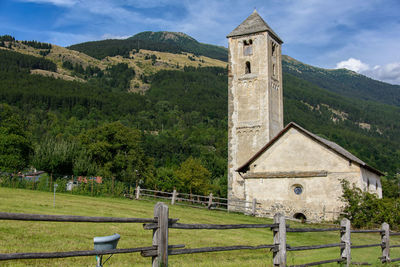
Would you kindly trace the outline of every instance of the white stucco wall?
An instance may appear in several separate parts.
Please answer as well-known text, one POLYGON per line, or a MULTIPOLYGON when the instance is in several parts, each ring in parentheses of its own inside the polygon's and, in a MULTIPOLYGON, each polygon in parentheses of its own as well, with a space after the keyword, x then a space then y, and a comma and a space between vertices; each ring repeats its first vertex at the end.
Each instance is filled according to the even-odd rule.
POLYGON ((270 210, 272 215, 277 212, 281 212, 290 217, 297 213, 303 213, 310 221, 333 220, 338 216, 343 205, 340 199, 342 192, 340 180, 344 179, 362 188, 363 184, 362 176, 370 178, 370 188, 375 186, 375 181, 378 181, 378 188, 381 188, 379 178, 376 174, 361 169, 359 165, 351 162, 331 149, 315 141, 296 128, 291 128, 282 136, 257 159, 251 164, 248 172, 242 176, 257 174, 285 173, 290 172, 295 173, 316 173, 326 171, 326 175, 322 177, 313 176, 300 178, 296 177, 284 178, 245 178, 245 190, 246 200, 251 201, 255 197, 262 208, 270 210), (298 184, 304 189, 300 195, 294 194, 294 188, 298 184))
POLYGON ((379 198, 382 198, 382 188, 380 176, 364 168, 361 168, 361 184, 360 188, 365 191, 367 191, 370 193, 377 194, 379 198))

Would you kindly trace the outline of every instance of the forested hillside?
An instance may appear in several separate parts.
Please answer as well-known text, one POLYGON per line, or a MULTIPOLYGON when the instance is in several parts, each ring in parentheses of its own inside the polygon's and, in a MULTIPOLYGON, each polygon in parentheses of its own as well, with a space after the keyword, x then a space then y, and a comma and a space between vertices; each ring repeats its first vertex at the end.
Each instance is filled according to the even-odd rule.
MULTIPOLYGON (((5 151, 0 158, 0 171, 15 172, 24 167, 34 166, 55 175, 99 175, 117 180, 128 185, 140 184, 146 187, 167 190, 175 188, 181 192, 226 195, 227 133, 227 69, 218 67, 186 67, 174 70, 159 70, 150 75, 139 74, 151 87, 143 94, 129 93, 129 81, 138 75, 138 68, 132 69, 128 60, 122 64, 119 60, 102 68, 90 65, 70 64, 65 60, 57 65, 46 56, 23 55, 9 49, 0 49, 0 133, 1 137, 0 150, 5 151), (60 71, 60 67, 81 78, 86 82, 70 81, 29 74, 35 69, 50 71, 60 71)), ((309 130, 338 143, 371 165, 392 175, 399 172, 400 152, 400 108, 384 98, 374 102, 372 93, 365 98, 359 96, 355 88, 349 86, 347 94, 338 93, 318 83, 328 77, 345 87, 349 80, 340 81, 343 70, 332 72, 321 69, 320 74, 314 71, 303 79, 289 71, 284 72, 284 101, 285 123, 294 121, 309 130)), ((385 84, 381 90, 390 94, 395 87, 385 84)), ((6 47, 15 40, 9 38, 3 43, 6 47)), ((296 68, 312 68, 302 66, 297 63, 296 68)), ((160 36, 154 35, 155 40, 160 40, 160 36)))
POLYGON ((339 69, 331 70, 314 67, 298 61, 288 56, 283 56, 282 64, 284 72, 289 73, 297 77, 310 82, 320 87, 339 94, 345 96, 358 99, 367 100, 400 106, 400 85, 393 85, 375 80, 346 69, 339 69))
POLYGON ((108 56, 114 56, 119 55, 125 57, 129 57, 129 54, 140 49, 152 50, 164 52, 177 53, 187 52, 192 53, 197 56, 201 55, 220 60, 227 61, 227 52, 226 48, 217 46, 200 43, 191 37, 182 33, 168 32, 143 32, 126 39, 113 39, 89 42, 73 45, 67 48, 82 52, 98 59, 102 59, 108 56))

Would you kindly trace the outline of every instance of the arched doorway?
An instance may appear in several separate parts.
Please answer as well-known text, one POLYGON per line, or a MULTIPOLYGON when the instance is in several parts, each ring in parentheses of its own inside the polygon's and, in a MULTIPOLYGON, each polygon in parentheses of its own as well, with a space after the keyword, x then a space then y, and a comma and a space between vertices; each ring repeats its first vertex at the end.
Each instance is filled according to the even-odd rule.
POLYGON ((294 214, 293 218, 296 219, 301 220, 302 223, 306 222, 307 218, 306 217, 303 213, 298 213, 294 214))

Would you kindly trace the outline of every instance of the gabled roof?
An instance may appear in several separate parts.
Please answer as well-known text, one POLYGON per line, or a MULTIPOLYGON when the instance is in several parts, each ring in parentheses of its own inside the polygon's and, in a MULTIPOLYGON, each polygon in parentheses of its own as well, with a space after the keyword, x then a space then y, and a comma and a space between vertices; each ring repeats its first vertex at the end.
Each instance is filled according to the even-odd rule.
POLYGON ((295 128, 309 137, 315 141, 327 147, 350 161, 358 164, 362 167, 379 175, 384 177, 384 174, 378 170, 370 166, 361 160, 339 145, 335 143, 325 139, 310 132, 293 122, 290 122, 287 126, 272 139, 260 150, 244 164, 235 171, 240 172, 246 172, 252 162, 253 162, 258 158, 270 147, 282 136, 291 128, 295 128))
POLYGON ((227 37, 227 38, 232 37, 246 35, 262 32, 269 32, 281 45, 283 42, 279 37, 269 26, 261 17, 255 9, 254 12, 245 20, 230 33, 227 37))

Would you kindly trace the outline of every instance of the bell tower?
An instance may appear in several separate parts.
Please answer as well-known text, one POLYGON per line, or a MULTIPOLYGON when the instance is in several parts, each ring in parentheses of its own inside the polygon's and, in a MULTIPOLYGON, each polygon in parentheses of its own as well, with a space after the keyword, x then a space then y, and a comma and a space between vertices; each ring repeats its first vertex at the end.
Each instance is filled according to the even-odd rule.
POLYGON ((283 103, 282 82, 281 49, 282 41, 278 36, 259 15, 255 9, 252 14, 227 36, 229 45, 228 100, 228 202, 230 210, 235 210, 234 201, 239 199, 246 200, 245 181, 236 170, 245 163, 277 134, 283 129, 283 103))

